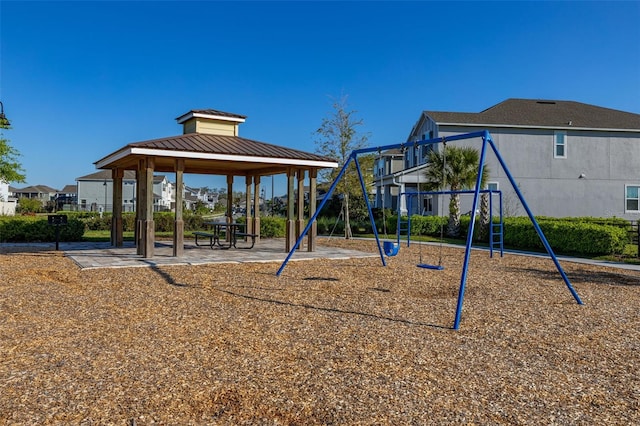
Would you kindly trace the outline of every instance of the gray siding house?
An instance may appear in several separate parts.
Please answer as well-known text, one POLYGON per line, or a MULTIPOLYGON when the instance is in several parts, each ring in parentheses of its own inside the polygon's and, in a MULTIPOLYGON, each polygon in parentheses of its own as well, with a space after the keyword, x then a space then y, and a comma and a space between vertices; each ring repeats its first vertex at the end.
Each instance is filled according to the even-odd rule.
MULTIPOLYGON (((633 220, 640 220, 640 115, 571 101, 509 99, 478 113, 424 111, 409 134, 402 170, 376 176, 376 184, 380 189, 378 198, 385 196, 385 206, 403 204, 404 200, 393 200, 393 193, 414 190, 430 146, 414 147, 410 142, 484 130, 489 131, 501 155, 534 214, 540 216, 565 217, 573 216, 618 217, 633 220)), ((489 188, 503 190, 506 215, 524 215, 523 210, 505 174, 492 153, 487 153, 486 164, 490 168, 489 188)), ((446 211, 446 204, 439 210, 439 203, 448 203, 448 198, 435 198, 421 207, 426 214, 437 214, 446 211)), ((479 140, 463 142, 480 150, 481 144, 479 140)), ((432 149, 442 149, 442 144, 436 144, 432 149)), ((382 155, 379 161, 385 161, 382 155)), ((470 206, 470 201, 463 208, 470 206)))
MULTIPOLYGON (((111 170, 101 170, 97 172, 77 178, 77 199, 79 211, 98 211, 113 212, 113 202, 112 198, 113 190, 113 180, 111 176, 111 170)), ((169 211, 172 207, 172 202, 175 202, 174 185, 163 175, 156 175, 153 179, 153 187, 154 199, 153 203, 154 211, 169 211)), ((123 181, 123 212, 131 212, 135 211, 136 205, 136 186, 135 171, 126 170, 124 174, 123 181)))

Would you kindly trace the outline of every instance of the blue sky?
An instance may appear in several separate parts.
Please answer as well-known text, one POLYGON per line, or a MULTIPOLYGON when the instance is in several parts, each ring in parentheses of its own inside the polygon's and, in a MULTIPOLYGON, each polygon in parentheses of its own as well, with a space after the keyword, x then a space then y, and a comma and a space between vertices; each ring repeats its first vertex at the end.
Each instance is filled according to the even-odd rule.
MULTIPOLYGON (((19 152, 29 185, 44 184, 58 189, 95 170, 94 162, 128 143, 182 133, 174 118, 192 109, 211 108, 249 116, 239 131, 243 137, 314 152, 314 131, 331 111, 331 98, 348 94, 349 105, 364 121, 372 146, 404 142, 422 110, 478 112, 508 98, 540 98, 577 101, 640 114, 640 2, 151 2, 16 2, 0 1, 0 99, 13 128, 2 133, 19 152)), ((224 187, 225 177, 185 176, 188 185, 224 187)))

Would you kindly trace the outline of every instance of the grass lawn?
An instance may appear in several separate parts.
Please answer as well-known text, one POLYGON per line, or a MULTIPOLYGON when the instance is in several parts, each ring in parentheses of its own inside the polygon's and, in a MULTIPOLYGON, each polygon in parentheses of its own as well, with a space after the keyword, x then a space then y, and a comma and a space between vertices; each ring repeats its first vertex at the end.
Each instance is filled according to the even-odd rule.
MULTIPOLYGON (((638 256, 638 246, 628 243, 622 255, 608 255, 591 257, 592 259, 619 262, 631 264, 640 264, 640 259, 638 256)), ((110 241, 110 231, 85 231, 83 238, 85 241, 102 242, 110 241)), ((439 243, 441 239, 428 236, 414 236, 411 241, 430 242, 439 243)), ((466 240, 448 238, 444 237, 443 243, 457 245, 466 245, 466 240)), ((171 239, 173 234, 170 232, 155 232, 156 239, 171 239)), ((124 231, 124 241, 134 241, 134 236, 133 231, 124 231)), ((379 234, 380 240, 395 240, 395 235, 390 235, 386 236, 379 234)), ((374 238, 374 234, 363 234, 354 236, 365 238, 374 238)), ((193 238, 192 231, 184 231, 185 238, 193 238)), ((474 243, 474 246, 487 247, 488 245, 484 243, 474 243)), ((400 241, 406 242, 406 237, 400 241)), ((504 249, 509 249, 506 245, 504 249)))

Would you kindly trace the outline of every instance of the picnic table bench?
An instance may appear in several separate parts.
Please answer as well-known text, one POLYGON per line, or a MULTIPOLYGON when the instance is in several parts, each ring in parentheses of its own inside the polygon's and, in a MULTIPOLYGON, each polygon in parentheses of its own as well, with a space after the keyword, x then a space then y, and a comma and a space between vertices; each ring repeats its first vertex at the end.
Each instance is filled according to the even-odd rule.
POLYGON ((221 249, 228 249, 232 247, 239 249, 253 249, 258 234, 242 232, 238 230, 246 225, 239 223, 208 222, 204 224, 212 227, 212 232, 202 231, 197 231, 193 232, 195 239, 195 244, 198 246, 208 246, 213 249, 217 246, 221 249), (238 246, 237 242, 239 238, 243 239, 251 239, 250 245, 246 246, 238 246), (208 244, 202 243, 202 239, 208 239, 208 244), (228 242, 223 240, 223 238, 227 240, 226 235, 227 231, 229 233, 228 238, 228 242))
POLYGON ((237 232, 234 234, 235 238, 233 238, 233 245, 235 248, 242 249, 251 249, 255 246, 255 241, 258 235, 257 234, 241 232, 237 232), (239 247, 235 246, 238 238, 250 238, 251 240, 251 245, 247 247, 243 246, 239 247))
POLYGON ((203 246, 207 245, 211 247, 213 249, 214 245, 219 244, 219 237, 216 233, 200 231, 196 231, 192 233, 195 237, 195 244, 198 246, 203 246), (206 244, 200 244, 199 241, 199 237, 208 238, 210 243, 206 244))

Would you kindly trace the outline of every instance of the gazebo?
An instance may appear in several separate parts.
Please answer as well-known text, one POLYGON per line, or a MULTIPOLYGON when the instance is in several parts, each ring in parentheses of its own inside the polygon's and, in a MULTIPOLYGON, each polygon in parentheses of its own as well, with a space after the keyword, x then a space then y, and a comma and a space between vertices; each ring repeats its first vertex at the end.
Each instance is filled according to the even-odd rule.
MULTIPOLYGON (((261 177, 279 174, 287 174, 287 217, 285 250, 290 251, 304 227, 304 188, 305 174, 309 179, 309 217, 315 213, 316 205, 317 171, 321 169, 338 167, 338 163, 333 159, 324 156, 239 137, 238 128, 247 116, 210 109, 189 111, 176 119, 183 127, 183 135, 131 143, 104 157, 94 163, 97 169, 111 169, 113 184, 113 213, 111 235, 111 244, 120 248, 123 244, 123 202, 122 178, 125 170, 134 170, 136 174, 136 237, 137 253, 145 258, 153 258, 155 241, 153 213, 153 172, 175 173, 176 183, 175 218, 173 240, 173 256, 182 256, 184 251, 184 233, 182 188, 184 174, 201 174, 224 175, 227 179, 227 194, 233 194, 233 181, 235 176, 245 176, 247 215, 246 221, 247 233, 260 234, 259 208, 250 209, 252 199, 254 206, 258 206, 261 177)), ((307 251, 315 251, 316 228, 314 223, 307 239, 307 251)), ((228 197, 226 221, 232 222, 232 197, 228 197)))

